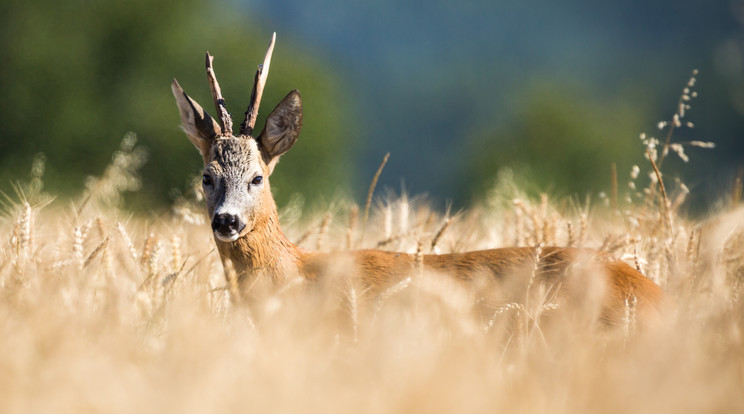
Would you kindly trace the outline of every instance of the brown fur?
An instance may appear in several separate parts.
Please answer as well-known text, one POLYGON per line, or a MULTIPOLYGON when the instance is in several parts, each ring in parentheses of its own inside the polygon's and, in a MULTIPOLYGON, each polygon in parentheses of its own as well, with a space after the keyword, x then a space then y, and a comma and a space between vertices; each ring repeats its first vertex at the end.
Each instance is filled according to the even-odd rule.
MULTIPOLYGON (((598 301, 602 318, 611 322, 620 321, 632 307, 625 305, 637 302, 636 308, 642 318, 650 318, 664 298, 660 288, 624 262, 612 259, 603 253, 586 249, 547 247, 538 250, 531 248, 507 248, 438 255, 424 255, 419 262, 414 255, 376 250, 363 250, 330 254, 309 252, 299 248, 289 241, 280 229, 276 206, 272 196, 268 178, 281 156, 293 146, 299 136, 302 123, 302 101, 298 91, 292 91, 277 106, 267 119, 265 129, 256 137, 251 136, 253 125, 250 121, 236 138, 231 131, 229 119, 222 118, 223 128, 208 115, 198 103, 188 97, 174 79, 172 90, 179 108, 184 131, 203 156, 205 166, 204 186, 209 214, 213 221, 215 240, 222 259, 232 263, 243 284, 262 274, 277 282, 297 275, 314 281, 342 266, 347 274, 357 275, 364 286, 373 291, 381 291, 396 283, 420 266, 433 273, 442 273, 463 281, 474 281, 497 290, 500 285, 510 288, 500 290, 519 292, 514 286, 524 285, 527 295, 537 280, 537 286, 548 286, 546 299, 563 298, 576 303, 598 301)), ((258 72, 250 108, 257 109, 267 73, 258 72)), ((214 73, 209 72, 216 108, 225 109, 214 73)), ((264 64, 267 70, 273 46, 273 39, 264 64)))
MULTIPOLYGON (((444 274, 463 282, 470 282, 479 276, 485 276, 498 283, 510 278, 522 278, 522 285, 534 274, 536 279, 551 286, 551 290, 561 295, 576 295, 582 286, 570 286, 567 291, 560 290, 563 278, 570 277, 571 268, 583 257, 593 272, 589 277, 596 277, 603 288, 597 292, 604 297, 599 299, 602 319, 611 323, 617 323, 625 317, 627 301, 637 300, 636 310, 643 323, 656 318, 664 296, 662 290, 642 274, 623 261, 612 259, 600 252, 589 249, 546 247, 541 250, 539 262, 535 267, 535 248, 513 247, 457 253, 423 256, 423 266, 426 271, 444 274)), ((311 281, 319 278, 339 261, 350 261, 355 268, 349 270, 360 277, 362 286, 376 293, 390 287, 405 277, 413 274, 416 267, 415 255, 411 254, 377 250, 360 250, 335 253, 300 252, 298 256, 298 272, 311 281)), ((508 286, 514 286, 513 280, 508 286)))
MULTIPOLYGON (((535 265, 536 250, 528 247, 515 247, 436 255, 423 255, 423 267, 428 271, 444 274, 468 283, 478 276, 486 276, 496 282, 515 277, 529 278, 533 272, 538 280, 552 284, 556 293, 573 266, 583 261, 594 273, 590 275, 606 285, 601 291, 601 318, 607 322, 618 323, 625 316, 627 300, 637 299, 636 309, 643 322, 655 318, 663 301, 663 293, 659 287, 625 262, 614 259, 603 253, 590 249, 547 247, 541 249, 538 266, 535 265)), ((278 283, 295 274, 314 281, 333 271, 335 267, 342 266, 347 272, 358 276, 362 287, 374 293, 383 291, 413 273, 416 267, 416 256, 411 254, 371 249, 330 253, 311 252, 300 248, 289 241, 280 228, 275 204, 271 198, 267 198, 253 230, 233 243, 216 242, 221 256, 232 261, 244 285, 257 274, 267 275, 278 283)), ((574 295, 583 285, 568 287, 563 295, 574 295)))

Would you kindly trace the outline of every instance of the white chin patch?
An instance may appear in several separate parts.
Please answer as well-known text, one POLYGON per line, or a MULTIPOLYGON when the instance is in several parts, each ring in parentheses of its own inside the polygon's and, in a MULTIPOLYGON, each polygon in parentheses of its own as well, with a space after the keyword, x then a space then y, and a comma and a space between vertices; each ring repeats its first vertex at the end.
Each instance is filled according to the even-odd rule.
POLYGON ((232 242, 238 239, 240 235, 236 232, 234 232, 228 235, 223 234, 219 232, 214 232, 214 235, 217 240, 224 242, 232 242))

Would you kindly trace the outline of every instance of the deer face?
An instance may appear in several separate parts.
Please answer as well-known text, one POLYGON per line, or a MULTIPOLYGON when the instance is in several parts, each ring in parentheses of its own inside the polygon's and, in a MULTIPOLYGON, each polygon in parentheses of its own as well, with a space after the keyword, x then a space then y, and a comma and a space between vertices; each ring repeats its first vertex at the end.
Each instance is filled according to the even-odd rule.
MULTIPOLYGON (((201 106, 185 94, 175 80, 171 87, 177 101, 184 131, 190 140, 201 153, 205 165, 202 184, 215 238, 222 242, 233 242, 252 231, 255 227, 274 207, 268 179, 281 155, 290 149, 297 139, 301 130, 302 118, 301 98, 296 90, 289 93, 277 106, 267 119, 264 129, 257 137, 242 133, 235 137, 230 130, 226 131, 203 110, 201 106)), ((223 120, 223 125, 233 123, 223 120)))
POLYGON ((224 242, 236 241, 243 233, 251 230, 256 217, 260 212, 266 196, 271 197, 268 181, 269 172, 268 167, 263 161, 255 139, 221 138, 214 141, 210 151, 210 159, 207 163, 203 172, 202 185, 215 238, 224 242))

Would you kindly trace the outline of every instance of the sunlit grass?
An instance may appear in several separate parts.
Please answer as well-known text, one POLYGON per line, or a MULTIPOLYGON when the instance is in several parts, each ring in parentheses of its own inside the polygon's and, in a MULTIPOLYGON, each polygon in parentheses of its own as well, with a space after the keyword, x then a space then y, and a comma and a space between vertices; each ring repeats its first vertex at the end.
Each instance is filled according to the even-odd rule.
MULTIPOLYGON (((609 327, 536 295, 502 303, 491 301, 469 287, 418 268, 409 277, 378 295, 362 289, 352 273, 342 271, 316 283, 293 278, 279 287, 258 281, 244 301, 235 300, 237 289, 220 262, 197 195, 179 200, 171 214, 158 217, 134 216, 120 208, 120 193, 133 183, 138 154, 132 142, 126 141, 111 168, 72 204, 51 201, 38 176, 32 185, 20 185, 0 221, 0 406, 2 412, 389 412, 647 412, 658 413, 741 412, 744 408, 744 301, 741 291, 744 274, 744 209, 732 202, 700 219, 686 218, 678 212, 688 191, 682 186, 668 186, 663 195, 653 178, 643 186, 636 170, 629 177, 634 182, 609 205, 526 197, 504 174, 482 204, 466 210, 441 214, 420 198, 401 195, 376 200, 368 213, 352 202, 339 199, 312 213, 293 202, 280 211, 285 233, 304 248, 332 251, 368 246, 417 254, 454 252, 515 245, 560 245, 599 248, 641 269, 664 289, 671 305, 656 323, 641 328, 630 302, 622 325, 609 327)), ((658 168, 665 153, 650 154, 658 168)), ((638 169, 654 174, 650 164, 638 169)))

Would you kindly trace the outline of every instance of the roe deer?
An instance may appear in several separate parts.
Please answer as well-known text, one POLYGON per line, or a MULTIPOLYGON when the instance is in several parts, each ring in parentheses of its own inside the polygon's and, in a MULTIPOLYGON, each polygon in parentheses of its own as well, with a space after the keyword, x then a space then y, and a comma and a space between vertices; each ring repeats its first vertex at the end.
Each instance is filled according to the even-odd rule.
MULTIPOLYGON (((299 91, 293 90, 280 102, 268 117, 263 132, 253 135, 258 109, 268 73, 275 40, 274 33, 262 66, 258 67, 248 109, 238 135, 233 135, 232 123, 212 67, 212 55, 206 54, 207 74, 219 123, 210 117, 203 108, 186 94, 175 79, 171 86, 178 105, 183 129, 192 143, 200 152, 204 160, 203 188, 215 241, 223 262, 231 261, 241 281, 251 278, 258 269, 276 281, 297 275, 312 280, 323 275, 330 263, 339 262, 351 263, 363 286, 375 290, 391 286, 409 274, 416 264, 416 255, 371 249, 333 253, 320 253, 307 251, 295 245, 287 239, 280 228, 276 205, 272 195, 268 178, 276 166, 280 156, 289 150, 297 140, 302 124, 302 106, 299 91)), ((624 262, 597 251, 586 249, 551 247, 534 248, 517 247, 447 254, 422 256, 424 268, 463 280, 485 275, 491 280, 499 280, 515 274, 520 266, 533 269, 524 279, 531 279, 537 273, 541 279, 561 282, 561 277, 585 255, 594 266, 590 279, 601 280, 606 287, 598 300, 602 319, 611 323, 621 320, 629 299, 636 304, 641 320, 649 313, 655 313, 663 298, 662 290, 642 274, 624 262)), ((588 287, 575 284, 566 294, 555 288, 554 293, 569 296, 588 287)))

